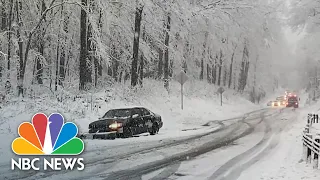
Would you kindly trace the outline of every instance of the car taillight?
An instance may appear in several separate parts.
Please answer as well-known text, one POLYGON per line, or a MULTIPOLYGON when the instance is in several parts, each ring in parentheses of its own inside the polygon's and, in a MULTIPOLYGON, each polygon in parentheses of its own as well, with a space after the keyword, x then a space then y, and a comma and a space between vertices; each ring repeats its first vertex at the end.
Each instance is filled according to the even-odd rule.
POLYGON ((111 129, 117 129, 122 127, 122 123, 115 122, 109 125, 110 130, 111 129))

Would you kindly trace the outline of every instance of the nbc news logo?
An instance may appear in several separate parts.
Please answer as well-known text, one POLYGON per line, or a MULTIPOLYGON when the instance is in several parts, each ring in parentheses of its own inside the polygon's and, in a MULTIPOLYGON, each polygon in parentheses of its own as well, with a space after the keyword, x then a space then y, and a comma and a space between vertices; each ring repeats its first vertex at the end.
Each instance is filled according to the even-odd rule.
MULTIPOLYGON (((18 131, 19 137, 12 142, 12 151, 19 156, 38 156, 38 158, 31 159, 24 157, 17 160, 12 159, 11 168, 13 171, 16 167, 21 170, 40 170, 40 167, 38 163, 40 160, 40 156, 56 155, 65 156, 71 156, 76 157, 82 153, 84 149, 84 144, 82 140, 76 137, 78 133, 78 128, 74 123, 70 122, 65 123, 62 115, 58 113, 51 114, 48 118, 44 113, 38 113, 32 117, 32 122, 24 122, 19 126, 18 131)), ((71 170, 75 168, 80 171, 84 169, 83 158, 62 158, 50 158, 50 161, 43 157, 43 170, 51 169, 54 170, 63 170, 61 169, 71 170)))

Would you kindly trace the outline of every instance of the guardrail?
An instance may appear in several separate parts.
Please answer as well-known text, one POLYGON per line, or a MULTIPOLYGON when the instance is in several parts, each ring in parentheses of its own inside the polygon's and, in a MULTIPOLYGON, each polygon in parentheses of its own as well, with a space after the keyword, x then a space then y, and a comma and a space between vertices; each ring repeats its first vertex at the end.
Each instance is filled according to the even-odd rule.
POLYGON ((310 125, 308 124, 305 128, 302 135, 303 139, 302 138, 303 144, 303 158, 306 163, 311 163, 315 169, 320 169, 320 162, 319 158, 320 154, 320 134, 311 134, 310 131, 310 125))

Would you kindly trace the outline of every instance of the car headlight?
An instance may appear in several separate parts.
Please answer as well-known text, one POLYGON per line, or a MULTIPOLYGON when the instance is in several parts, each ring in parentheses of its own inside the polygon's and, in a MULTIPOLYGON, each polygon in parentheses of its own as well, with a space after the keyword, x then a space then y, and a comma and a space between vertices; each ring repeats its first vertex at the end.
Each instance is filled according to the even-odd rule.
POLYGON ((110 130, 111 129, 117 129, 122 127, 122 123, 115 122, 109 125, 110 130))

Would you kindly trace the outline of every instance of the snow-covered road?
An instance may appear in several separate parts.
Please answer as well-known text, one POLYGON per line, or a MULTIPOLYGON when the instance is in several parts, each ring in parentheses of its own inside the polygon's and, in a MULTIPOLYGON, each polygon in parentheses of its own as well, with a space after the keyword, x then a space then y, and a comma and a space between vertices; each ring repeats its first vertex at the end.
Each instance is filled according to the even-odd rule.
POLYGON ((188 160, 194 159, 198 156, 224 146, 232 142, 253 132, 254 128, 266 119, 279 115, 282 110, 276 109, 264 109, 247 113, 242 116, 228 119, 217 122, 209 122, 203 127, 202 132, 197 135, 186 136, 185 138, 173 139, 175 138, 163 138, 161 134, 158 136, 144 136, 137 138, 122 139, 118 141, 112 141, 106 146, 101 139, 99 143, 90 141, 86 142, 95 144, 96 148, 86 149, 85 153, 81 155, 85 160, 86 169, 80 172, 76 171, 44 172, 46 173, 33 172, 14 174, 11 172, 3 172, 8 177, 15 177, 17 179, 90 179, 126 179, 134 177, 138 179, 156 170, 166 167, 164 173, 168 178, 171 174, 166 171, 172 172, 171 166, 188 160))
POLYGON ((298 109, 294 111, 291 109, 283 109, 281 114, 272 118, 265 118, 263 122, 257 126, 254 132, 249 135, 239 139, 230 145, 204 154, 190 160, 180 162, 174 166, 170 166, 175 169, 165 173, 165 168, 159 170, 150 174, 144 175, 142 179, 175 179, 184 180, 201 179, 224 180, 295 180, 318 180, 320 176, 320 171, 317 169, 313 169, 311 165, 301 161, 302 155, 301 132, 305 124, 305 119, 310 109, 298 109))

